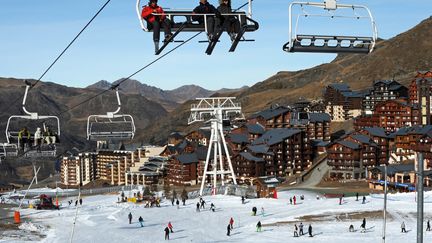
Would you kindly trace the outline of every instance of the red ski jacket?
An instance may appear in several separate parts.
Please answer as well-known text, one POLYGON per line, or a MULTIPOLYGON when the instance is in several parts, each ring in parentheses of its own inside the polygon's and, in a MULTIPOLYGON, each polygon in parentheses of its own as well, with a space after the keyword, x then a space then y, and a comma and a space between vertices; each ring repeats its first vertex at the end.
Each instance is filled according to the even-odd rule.
POLYGON ((154 22, 156 18, 155 17, 153 14, 154 13, 161 14, 163 15, 159 15, 161 21, 162 20, 166 17, 165 16, 163 9, 159 6, 156 5, 155 8, 153 8, 150 6, 146 6, 143 8, 141 16, 149 22, 152 23, 154 22))

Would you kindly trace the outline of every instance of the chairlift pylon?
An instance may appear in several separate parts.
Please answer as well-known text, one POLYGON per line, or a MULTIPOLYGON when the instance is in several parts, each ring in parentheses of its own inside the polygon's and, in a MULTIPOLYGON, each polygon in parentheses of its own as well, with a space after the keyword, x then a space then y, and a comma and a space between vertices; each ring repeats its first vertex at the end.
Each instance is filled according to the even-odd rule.
POLYGON ((287 52, 304 52, 327 53, 360 53, 367 54, 373 51, 376 44, 377 36, 377 29, 375 21, 369 8, 363 5, 338 4, 335 0, 326 0, 323 2, 292 2, 289 6, 289 41, 283 46, 283 50, 287 52), (305 17, 309 18, 318 17, 334 18, 365 19, 370 22, 371 36, 330 35, 321 35, 298 33, 297 29, 298 27, 300 17, 305 17), (318 8, 333 14, 309 14, 303 9, 308 7, 318 8), (296 21, 293 20, 293 8, 296 6, 300 6, 303 12, 297 16, 296 21), (353 13, 352 15, 337 15, 335 12, 342 9, 352 9, 353 13), (363 16, 359 15, 354 11, 361 10, 368 14, 363 16), (293 30, 294 24, 295 22, 295 30, 293 30))
POLYGON ((113 86, 112 89, 115 90, 117 99, 118 107, 114 112, 107 112, 106 115, 89 115, 87 122, 87 140, 96 141, 113 141, 132 140, 135 134, 136 126, 135 128, 134 120, 132 116, 127 114, 119 114, 121 107, 121 103, 118 88, 117 86, 113 86))
MULTIPOLYGON (((171 38, 163 44, 159 51, 155 51, 158 56, 166 46, 171 42, 184 42, 175 40, 173 39, 181 32, 202 32, 207 33, 207 22, 206 20, 201 24, 192 20, 192 16, 202 15, 205 19, 209 17, 214 17, 216 14, 201 14, 193 13, 193 9, 164 9, 164 15, 171 21, 171 31, 174 32, 171 38)), ((258 30, 259 24, 252 19, 252 0, 248 0, 247 7, 248 5, 248 11, 242 10, 227 14, 221 14, 221 16, 235 16, 240 23, 240 31, 233 40, 229 52, 234 52, 237 46, 240 41, 255 41, 244 38, 245 32, 252 32, 258 30)), ((136 5, 136 12, 142 30, 146 32, 153 32, 153 29, 147 27, 146 19, 145 21, 141 15, 142 8, 146 6, 141 5, 141 0, 137 0, 136 5)), ((219 38, 215 38, 204 41, 199 41, 209 43, 206 53, 210 56, 215 46, 219 41, 219 38)), ((160 32, 163 32, 163 28, 161 28, 160 32)), ((216 33, 215 36, 222 34, 216 33)))
POLYGON ((6 134, 7 144, 3 144, 2 146, 7 156, 18 156, 18 148, 23 148, 24 156, 29 157, 56 157, 56 144, 59 143, 60 132, 60 122, 57 116, 44 115, 42 116, 35 112, 30 112, 25 108, 28 94, 32 84, 29 81, 25 80, 26 87, 24 97, 23 96, 22 109, 26 115, 13 115, 9 117, 6 127, 6 134), (44 131, 40 130, 41 136, 40 141, 35 141, 35 133, 31 133, 36 130, 37 127, 39 130, 42 124, 44 131), (27 141, 20 137, 20 132, 25 127, 31 136, 24 139, 27 141), (25 124, 19 124, 19 122, 25 122, 25 124))

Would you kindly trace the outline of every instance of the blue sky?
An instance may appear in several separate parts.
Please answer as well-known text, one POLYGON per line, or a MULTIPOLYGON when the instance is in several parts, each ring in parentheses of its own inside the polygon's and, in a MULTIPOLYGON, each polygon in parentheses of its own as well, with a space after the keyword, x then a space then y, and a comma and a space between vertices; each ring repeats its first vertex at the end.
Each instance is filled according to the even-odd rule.
MULTIPOLYGON (((208 89, 235 88, 260 82, 279 71, 289 71, 300 70, 331 61, 336 56, 331 54, 289 54, 282 51, 282 45, 288 41, 288 6, 291 1, 283 0, 254 0, 254 19, 260 23, 260 29, 254 33, 248 33, 246 37, 255 39, 255 42, 240 43, 235 53, 228 53, 229 40, 227 35, 223 35, 221 42, 210 57, 205 54, 206 45, 196 41, 205 39, 204 33, 134 77, 141 82, 164 89, 173 89, 186 84, 196 84, 208 89)), ((30 78, 37 79, 103 4, 107 0, 19 0, 0 0, 0 77, 30 78)), ((60 60, 43 79, 73 87, 84 87, 103 79, 111 82, 129 75, 154 60, 152 34, 141 31, 135 11, 136 0, 112 0, 109 4, 60 60)), ((431 15, 432 1, 428 0, 352 0, 340 2, 345 3, 368 5, 374 15, 378 26, 379 37, 387 39, 407 30, 431 15)), ((337 28, 343 33, 360 29, 359 22, 348 21, 331 26, 320 21, 312 25, 318 31, 337 28)), ((174 8, 193 8, 199 0, 159 0, 160 6, 174 8)), ((244 4, 246 0, 233 0, 233 7, 244 4)), ((191 33, 179 34, 179 39, 187 39, 191 33)), ((310 31, 314 31, 310 26, 304 28, 310 31)), ((209 1, 216 5, 217 0, 209 1)))

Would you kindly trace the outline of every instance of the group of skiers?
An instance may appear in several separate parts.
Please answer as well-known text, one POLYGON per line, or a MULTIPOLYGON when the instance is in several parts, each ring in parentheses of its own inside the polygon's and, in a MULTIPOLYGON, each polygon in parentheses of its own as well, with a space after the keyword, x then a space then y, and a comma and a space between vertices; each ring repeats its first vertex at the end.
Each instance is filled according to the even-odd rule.
MULTIPOLYGON (((199 212, 200 212, 200 209, 205 209, 205 204, 206 204, 205 200, 201 197, 199 198, 199 202, 197 202, 196 207, 196 211, 199 212)), ((213 212, 215 211, 215 207, 213 203, 211 203, 211 208, 210 208, 213 212)))
MULTIPOLYGON (((36 131, 35 131, 33 139, 34 139, 33 145, 36 147, 37 151, 41 151, 41 144, 45 143, 49 145, 51 144, 55 144, 57 139, 57 137, 51 130, 49 126, 44 125, 44 131, 42 132, 41 128, 37 127, 36 131)), ((18 133, 18 142, 20 146, 21 150, 25 150, 26 146, 31 147, 32 147, 31 140, 31 134, 27 127, 23 127, 18 133)))
POLYGON ((289 198, 290 201, 291 206, 292 205, 296 205, 297 200, 296 196, 292 196, 294 197, 290 197, 290 200, 289 198))
MULTIPOLYGON (((303 231, 304 226, 301 221, 298 227, 296 223, 294 226, 294 237, 296 237, 303 236, 304 234, 304 229, 303 231)), ((309 237, 313 237, 312 231, 312 227, 310 223, 308 229, 308 231, 309 237)))
MULTIPOLYGON (((209 41, 212 41, 217 32, 226 30, 230 36, 233 42, 240 30, 240 23, 236 16, 232 15, 224 16, 221 14, 227 14, 232 13, 231 0, 222 0, 218 8, 216 8, 206 0, 199 0, 199 5, 192 11, 192 21, 196 21, 200 24, 206 26, 207 33, 209 41)), ((142 18, 147 22, 148 29, 153 30, 153 39, 155 46, 155 53, 159 50, 160 32, 161 26, 164 30, 165 36, 164 42, 168 42, 172 41, 173 33, 172 35, 171 28, 172 22, 166 16, 163 8, 158 5, 158 0, 149 0, 148 5, 144 7, 141 13, 142 18)))
MULTIPOLYGON (((82 198, 79 198, 79 200, 75 200, 75 206, 79 205, 78 204, 79 202, 80 206, 81 206, 83 202, 82 198)), ((69 206, 73 203, 73 200, 69 200, 68 202, 69 206)))
MULTIPOLYGON (((172 206, 177 205, 178 210, 180 207, 180 202, 178 198, 177 197, 177 193, 174 189, 173 194, 171 200, 172 206)), ((181 195, 181 198, 183 206, 187 205, 186 204, 186 200, 188 199, 187 191, 184 189, 181 195)))
MULTIPOLYGON (((304 230, 304 226, 301 221, 299 225, 295 224, 294 227, 294 237, 299 237, 305 235, 304 230)), ((164 228, 165 236, 165 240, 169 240, 170 233, 174 233, 173 230, 173 226, 171 222, 168 222, 168 225, 164 228)), ((233 217, 231 217, 227 226, 227 236, 230 236, 233 229, 234 221, 233 217)), ((205 208, 205 201, 201 196, 198 203, 197 201, 197 211, 205 208)), ((367 228, 366 227, 366 218, 363 218, 360 228, 362 233, 366 232, 367 228)), ((314 237, 312 229, 313 229, 310 223, 307 229, 307 233, 310 237, 314 237)), ((262 232, 262 224, 259 220, 256 225, 256 232, 262 232)), ((401 233, 407 233, 406 227, 404 221, 401 224, 401 233)), ((144 227, 144 219, 140 216, 138 220, 141 227, 144 227)), ((253 206, 252 209, 252 215, 255 216, 257 215, 257 207, 253 206)), ((132 224, 132 213, 130 212, 128 216, 129 224, 132 224)), ((431 231, 430 221, 428 219, 426 231, 431 231)), ((349 232, 355 232, 353 225, 349 225, 349 232)), ((209 210, 215 211, 215 206, 212 202, 209 210)), ((261 207, 261 213, 263 217, 265 212, 264 207, 261 207)), ((179 205, 179 200, 177 199, 175 204, 179 205)), ((363 203, 365 200, 365 196, 363 196, 363 203)), ((82 199, 80 199, 80 204, 82 204, 82 199)), ((243 204, 244 197, 242 197, 242 202, 243 204)), ((292 199, 295 201, 295 195, 292 199)), ((357 195, 357 201, 358 199, 358 193, 357 195)), ((305 198, 302 196, 303 200, 305 198)))

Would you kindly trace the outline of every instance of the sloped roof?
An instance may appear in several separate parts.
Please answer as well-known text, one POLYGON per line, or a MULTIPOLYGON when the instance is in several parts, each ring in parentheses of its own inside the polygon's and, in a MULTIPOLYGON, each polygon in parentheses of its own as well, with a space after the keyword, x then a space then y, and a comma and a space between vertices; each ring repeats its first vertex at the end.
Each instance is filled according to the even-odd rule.
POLYGON ((351 137, 356 140, 364 144, 376 145, 369 136, 364 135, 360 134, 355 134, 357 135, 352 135, 351 137))
POLYGON ((277 128, 266 131, 261 137, 260 137, 253 142, 253 145, 264 144, 266 144, 270 146, 281 142, 285 139, 290 137, 301 132, 301 130, 299 129, 285 128, 277 128))
POLYGON ((176 156, 176 157, 180 163, 185 164, 198 163, 198 161, 199 161, 196 153, 186 153, 188 154, 183 154, 176 156))
POLYGON ((248 144, 249 142, 247 134, 236 134, 232 133, 228 135, 231 141, 236 144, 248 144))
MULTIPOLYGON (((415 169, 414 164, 399 164, 395 165, 388 165, 387 168, 387 174, 389 175, 393 175, 396 173, 413 172, 415 169)), ((377 169, 382 173, 386 172, 385 171, 385 167, 383 166, 374 167, 377 169)))
POLYGON ((200 146, 196 148, 195 151, 196 154, 198 159, 202 161, 203 161, 207 158, 206 157, 208 150, 208 148, 204 146, 200 146))
POLYGON ((322 147, 327 147, 330 143, 329 141, 317 140, 312 140, 313 146, 322 147))
POLYGON ((260 116, 267 120, 273 117, 277 116, 286 112, 290 111, 290 109, 286 107, 280 106, 279 106, 275 108, 270 108, 256 113, 250 116, 250 118, 256 118, 260 116))
POLYGON ((309 113, 310 121, 313 122, 330 122, 331 120, 331 116, 329 114, 325 113, 319 113, 313 112, 315 113, 309 113))
POLYGON ((361 98, 365 96, 365 94, 361 92, 355 91, 350 91, 348 92, 341 92, 343 96, 351 98, 361 98))
POLYGON ((259 144, 261 145, 250 145, 246 147, 253 153, 258 154, 266 154, 268 152, 269 148, 268 146, 264 144, 259 144))
POLYGON ((249 133, 254 134, 261 134, 265 133, 265 128, 260 124, 246 124, 246 126, 248 130, 249 133))
POLYGON ((240 152, 239 155, 243 157, 247 160, 250 161, 258 162, 262 162, 265 160, 262 158, 256 157, 251 154, 248 152, 240 152))
POLYGON ((432 131, 432 125, 427 125, 423 126, 415 125, 417 126, 407 127, 403 127, 399 129, 395 132, 392 134, 395 136, 402 136, 410 134, 414 134, 425 135, 429 132, 432 131))
POLYGON ((343 141, 338 141, 337 143, 349 148, 354 149, 359 149, 360 147, 360 145, 354 142, 345 140, 341 140, 343 141))
POLYGON ((384 138, 388 138, 387 134, 386 134, 384 129, 380 127, 365 127, 364 130, 368 132, 371 136, 375 136, 384 138))

